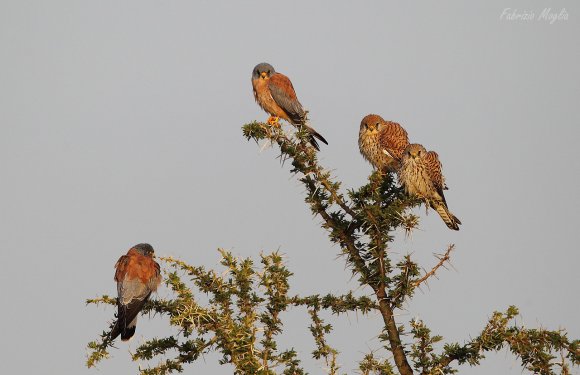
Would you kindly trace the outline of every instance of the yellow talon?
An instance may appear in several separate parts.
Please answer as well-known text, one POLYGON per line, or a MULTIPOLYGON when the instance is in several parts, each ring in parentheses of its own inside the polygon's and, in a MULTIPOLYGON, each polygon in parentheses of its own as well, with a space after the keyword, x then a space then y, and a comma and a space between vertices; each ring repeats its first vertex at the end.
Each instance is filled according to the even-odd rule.
POLYGON ((279 117, 277 116, 270 116, 268 120, 267 121, 268 124, 272 126, 280 127, 279 121, 279 117))

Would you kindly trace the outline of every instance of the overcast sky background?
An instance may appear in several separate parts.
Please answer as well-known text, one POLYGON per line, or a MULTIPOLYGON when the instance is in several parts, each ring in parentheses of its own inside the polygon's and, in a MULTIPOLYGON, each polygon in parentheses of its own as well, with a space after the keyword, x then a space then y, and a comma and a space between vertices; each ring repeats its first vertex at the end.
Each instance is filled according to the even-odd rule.
MULTIPOLYGON (((106 293, 114 296, 113 267, 118 257, 139 241, 152 243, 158 255, 170 255, 198 265, 219 268, 218 246, 257 260, 260 251, 282 250, 293 273, 292 293, 342 293, 359 288, 315 218, 303 202, 303 188, 276 159, 277 152, 243 140, 240 128, 244 123, 268 118, 253 101, 250 78, 253 66, 264 60, 291 78, 301 103, 310 111, 312 123, 329 142, 320 153, 321 162, 351 189, 364 184, 371 168, 358 153, 358 127, 362 116, 374 112, 404 125, 412 139, 439 153, 450 190, 446 194, 450 208, 463 222, 460 232, 449 231, 436 214, 417 210, 422 218, 421 229, 406 241, 401 234, 394 250, 401 255, 411 251, 426 269, 436 262, 432 255, 454 242, 453 269, 444 271, 409 303, 398 322, 420 317, 447 341, 463 341, 478 334, 493 311, 517 304, 526 327, 567 328, 571 338, 580 338, 579 297, 580 121, 580 7, 577 2, 503 1, 469 2, 346 2, 96 1, 5 1, 0 1, 0 249, 2 257, 0 327, 0 373, 138 373, 138 364, 130 361, 129 353, 146 339, 167 333, 168 325, 160 319, 141 318, 135 338, 127 345, 121 342, 97 371, 84 368, 86 342, 95 339, 113 317, 114 308, 85 306, 84 300, 106 293), (499 18, 506 7, 539 14, 545 7, 568 12, 568 21, 510 21, 499 18)), ((352 373, 365 353, 379 348, 380 316, 363 317, 353 314, 338 319, 325 315, 335 328, 329 342, 339 350, 343 372, 352 373)), ((310 374, 322 374, 323 363, 309 359, 313 346, 305 310, 283 314, 287 322, 281 347, 295 346, 310 374)), ((462 374, 521 374, 520 363, 506 351, 490 355, 480 368, 460 367, 462 374)), ((231 374, 232 367, 217 365, 217 356, 211 355, 186 369, 187 373, 231 374)), ((163 287, 158 295, 170 296, 163 287)))

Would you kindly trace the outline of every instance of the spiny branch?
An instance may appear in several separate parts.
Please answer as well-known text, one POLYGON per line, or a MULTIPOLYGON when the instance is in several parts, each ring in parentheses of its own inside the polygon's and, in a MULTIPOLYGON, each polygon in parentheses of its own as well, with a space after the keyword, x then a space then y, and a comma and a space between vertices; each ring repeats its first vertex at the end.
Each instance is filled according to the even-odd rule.
POLYGON ((513 320, 519 313, 518 309, 511 305, 505 313, 495 312, 480 335, 463 345, 457 343, 444 345, 445 353, 439 357, 430 373, 441 373, 445 374, 453 372, 448 366, 455 360, 460 364, 466 363, 477 366, 484 357, 484 352, 499 350, 506 345, 513 354, 520 358, 524 367, 536 374, 549 375, 556 374, 552 370, 553 365, 559 365, 564 371, 566 363, 554 363, 555 356, 550 353, 556 352, 567 353, 565 356, 571 364, 576 366, 580 365, 580 340, 569 341, 564 330, 550 331, 543 329, 529 329, 515 325, 509 326, 509 322, 513 320))
MULTIPOLYGON (((323 219, 327 228, 331 229, 330 237, 333 242, 337 242, 346 250, 355 269, 362 277, 361 281, 371 287, 375 293, 384 322, 391 348, 397 367, 402 375, 413 375, 412 369, 408 363, 404 349, 388 298, 385 282, 390 269, 385 268, 388 259, 384 250, 386 242, 391 240, 388 234, 382 232, 382 228, 388 229, 393 225, 384 221, 379 223, 375 217, 386 218, 385 212, 376 212, 372 208, 364 212, 364 218, 357 214, 345 202, 342 195, 338 193, 339 184, 330 182, 330 174, 326 172, 318 165, 314 149, 307 144, 304 138, 305 134, 297 133, 298 142, 291 140, 279 129, 273 129, 265 124, 255 123, 243 126, 245 138, 258 140, 267 137, 278 144, 283 155, 287 156, 292 159, 293 172, 301 172, 304 176, 301 180, 306 186, 309 196, 307 200, 313 211, 323 219), (366 228, 371 231, 372 243, 366 244, 367 250, 357 246, 357 239, 354 232, 370 219, 372 224, 365 224, 366 228), (363 253, 372 253, 375 261, 370 265, 376 270, 372 272, 363 257, 363 253), (327 209, 334 201, 342 208, 344 213, 330 213, 327 209), (343 218, 346 213, 352 217, 352 221, 348 221, 343 218), (374 250, 368 251, 369 246, 374 250), (324 189, 321 194, 319 188, 324 189)), ((376 203, 377 197, 383 201, 378 188, 381 184, 382 178, 373 179, 373 187, 362 188, 371 192, 376 203)), ((387 201, 394 198, 388 197, 387 201)), ((401 210, 406 207, 401 206, 401 210)))
MULTIPOLYGON (((220 249, 221 264, 227 272, 209 270, 170 258, 164 258, 170 269, 164 269, 166 283, 173 294, 173 298, 151 300, 144 307, 142 313, 152 312, 169 318, 170 324, 178 329, 178 334, 149 340, 140 345, 131 357, 136 362, 176 353, 174 358, 161 360, 155 367, 141 369, 141 373, 157 375, 183 371, 183 365, 195 361, 203 354, 213 351, 222 355, 220 362, 233 365, 235 374, 275 375, 280 374, 304 375, 297 352, 292 348, 282 351, 277 348, 277 337, 283 332, 282 311, 303 306, 310 315, 310 329, 315 340, 314 357, 324 359, 332 375, 338 373, 337 351, 328 344, 326 337, 332 326, 323 322, 318 312, 327 311, 338 315, 352 311, 364 314, 379 310, 383 319, 382 332, 379 337, 394 359, 377 360, 371 351, 358 365, 363 375, 414 375, 409 360, 420 374, 451 374, 458 371, 451 367, 451 363, 478 365, 486 351, 496 351, 506 347, 522 360, 523 366, 537 374, 554 375, 553 367, 561 367, 561 374, 569 374, 569 365, 580 365, 580 340, 568 340, 564 330, 529 329, 510 323, 517 313, 517 309, 511 306, 505 314, 495 313, 480 335, 464 344, 446 344, 441 354, 435 353, 434 344, 442 340, 442 336, 433 336, 421 320, 411 320, 411 332, 395 322, 395 309, 401 309, 405 300, 412 297, 415 289, 428 282, 450 260, 451 244, 431 271, 422 271, 409 254, 402 256, 393 267, 389 245, 393 240, 391 233, 399 227, 408 232, 416 228, 419 219, 407 210, 420 204, 419 199, 408 196, 390 174, 372 173, 367 184, 356 190, 348 190, 347 199, 340 191, 340 183, 318 163, 316 150, 308 144, 308 133, 301 130, 294 135, 286 135, 281 129, 255 122, 244 126, 244 135, 249 139, 259 140, 266 139, 279 146, 282 160, 291 160, 293 173, 297 174, 307 190, 305 200, 314 215, 319 217, 332 242, 339 246, 353 272, 359 276, 360 285, 370 286, 374 295, 355 297, 352 292, 342 295, 289 296, 289 278, 292 274, 283 263, 280 254, 261 255, 261 266, 255 267, 253 260, 234 257, 230 252, 220 249), (401 337, 413 337, 413 343, 404 344, 401 337), (205 294, 204 303, 196 297, 205 294)), ((109 355, 107 349, 112 346, 106 330, 99 340, 89 343, 88 368, 109 355)), ((116 304, 116 299, 105 296, 86 301, 91 304, 116 304)))

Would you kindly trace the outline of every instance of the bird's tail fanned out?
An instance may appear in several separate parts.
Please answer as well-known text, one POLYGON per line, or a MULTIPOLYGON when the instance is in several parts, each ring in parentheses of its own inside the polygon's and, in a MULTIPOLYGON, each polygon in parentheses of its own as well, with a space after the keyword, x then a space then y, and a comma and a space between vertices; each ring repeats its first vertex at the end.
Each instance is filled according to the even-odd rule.
POLYGON ((436 211, 448 227, 453 230, 459 230, 459 226, 462 222, 450 212, 445 203, 442 202, 432 203, 432 206, 436 211))

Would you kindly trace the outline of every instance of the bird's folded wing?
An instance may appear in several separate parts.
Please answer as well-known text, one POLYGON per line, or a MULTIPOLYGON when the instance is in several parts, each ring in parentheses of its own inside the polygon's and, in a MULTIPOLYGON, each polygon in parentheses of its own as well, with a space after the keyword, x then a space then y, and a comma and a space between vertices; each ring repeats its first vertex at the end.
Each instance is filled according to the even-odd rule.
POLYGON ((409 144, 407 131, 399 124, 391 121, 385 121, 379 135, 379 141, 382 149, 386 151, 390 157, 400 160, 405 149, 409 144))
POLYGON ((268 87, 270 90, 272 97, 279 107, 283 109, 294 123, 301 124, 305 121, 306 113, 302 106, 298 100, 291 81, 284 75, 276 72, 268 81, 268 87))
POLYGON ((443 191, 445 184, 444 177, 442 173, 442 165, 438 157, 437 153, 433 151, 428 151, 424 159, 427 167, 427 171, 432 182, 438 193, 444 198, 443 191))

